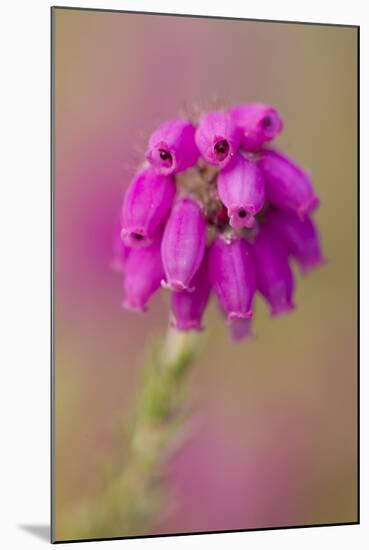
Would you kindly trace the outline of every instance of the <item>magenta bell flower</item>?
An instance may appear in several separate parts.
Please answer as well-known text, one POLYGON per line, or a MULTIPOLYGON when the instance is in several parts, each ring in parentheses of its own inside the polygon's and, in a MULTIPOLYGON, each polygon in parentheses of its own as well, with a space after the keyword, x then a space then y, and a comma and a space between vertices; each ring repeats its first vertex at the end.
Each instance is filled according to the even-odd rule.
POLYGON ((208 273, 207 259, 205 255, 199 268, 191 282, 191 286, 193 286, 193 290, 189 291, 187 290, 172 292, 171 297, 171 307, 173 318, 171 325, 180 330, 202 330, 202 318, 209 300, 210 292, 210 283, 208 273))
POLYGON ((249 104, 238 105, 230 109, 230 113, 237 126, 242 130, 241 139, 241 145, 245 150, 250 152, 258 150, 261 146, 274 139, 283 129, 283 121, 278 112, 274 107, 266 105, 262 103, 253 103, 249 104))
POLYGON ((289 252, 296 260, 302 273, 306 273, 311 270, 323 264, 326 260, 322 254, 319 235, 317 228, 312 219, 308 215, 302 219, 292 211, 281 211, 277 210, 268 214, 266 223, 267 227, 285 243, 289 252))
POLYGON ((256 288, 256 277, 255 266, 251 248, 245 239, 235 236, 229 240, 217 235, 210 248, 209 257, 209 275, 213 289, 223 312, 231 329, 231 333, 234 339, 240 339, 250 335, 250 320, 252 316, 252 304, 256 288))
POLYGON ((263 208, 265 199, 265 189, 262 175, 256 164, 239 153, 237 153, 229 164, 219 173, 217 187, 220 199, 227 208, 231 226, 237 230, 244 227, 251 228, 255 226, 255 215, 263 208))
POLYGON ((160 246, 160 240, 158 240, 146 247, 138 248, 131 250, 126 262, 124 281, 125 298, 123 304, 124 308, 140 311, 146 311, 148 302, 152 295, 159 289, 164 273, 161 257, 160 246))
POLYGON ((195 136, 196 143, 205 161, 212 165, 223 167, 228 163, 239 147, 240 139, 240 132, 229 113, 223 112, 210 112, 202 117, 197 128, 195 136))
POLYGON ((193 124, 186 120, 180 119, 172 119, 162 124, 150 137, 148 150, 146 154, 147 159, 157 172, 166 175, 174 174, 183 171, 192 166, 196 163, 199 156, 199 152, 195 142, 195 128, 193 124))
POLYGON ((253 250, 255 258, 258 289, 269 304, 271 309, 271 315, 275 316, 287 313, 295 307, 293 303, 292 298, 294 287, 294 280, 292 272, 288 262, 288 251, 284 244, 265 225, 258 234, 254 243, 253 250))
POLYGON ((320 204, 310 178, 298 165, 278 151, 264 147, 282 131, 283 123, 276 108, 259 103, 234 106, 223 112, 211 112, 203 115, 197 124, 178 118, 165 122, 150 136, 146 156, 151 165, 137 174, 125 194, 120 221, 120 239, 114 239, 114 264, 123 275, 125 293, 124 306, 131 309, 145 312, 150 297, 162 286, 171 289, 171 325, 180 331, 202 331, 202 321, 211 293, 215 294, 233 340, 239 341, 252 338, 253 305, 257 289, 270 305, 271 316, 277 316, 293 309, 294 278, 289 263, 291 258, 297 261, 301 271, 305 272, 323 262, 318 230, 309 214, 320 204))
POLYGON ((128 246, 133 247, 145 246, 151 243, 156 236, 158 232, 160 225, 164 222, 168 215, 172 205, 176 190, 173 179, 167 176, 156 174, 152 168, 148 167, 140 172, 131 183, 126 192, 123 203, 121 219, 121 223, 122 229, 121 234, 122 238, 128 246))
POLYGON ((273 205, 283 209, 291 209, 297 212, 301 218, 316 209, 319 205, 319 200, 315 193, 310 177, 300 167, 287 157, 274 150, 265 149, 260 152, 260 156, 258 164, 264 176, 266 188, 266 195, 273 205))
POLYGON ((191 282, 202 261, 205 252, 206 236, 206 225, 204 215, 198 203, 190 198, 182 198, 174 206, 165 228, 163 236, 161 250, 166 279, 162 285, 174 291, 193 289, 191 282))

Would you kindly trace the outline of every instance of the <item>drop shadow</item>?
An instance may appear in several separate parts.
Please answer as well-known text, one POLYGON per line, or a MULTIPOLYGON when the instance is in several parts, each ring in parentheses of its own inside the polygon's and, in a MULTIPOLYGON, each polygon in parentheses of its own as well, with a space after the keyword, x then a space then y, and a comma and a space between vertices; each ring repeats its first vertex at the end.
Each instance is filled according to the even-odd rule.
POLYGON ((19 525, 19 528, 33 535, 38 538, 47 542, 50 542, 50 526, 45 524, 31 524, 29 525, 19 525))

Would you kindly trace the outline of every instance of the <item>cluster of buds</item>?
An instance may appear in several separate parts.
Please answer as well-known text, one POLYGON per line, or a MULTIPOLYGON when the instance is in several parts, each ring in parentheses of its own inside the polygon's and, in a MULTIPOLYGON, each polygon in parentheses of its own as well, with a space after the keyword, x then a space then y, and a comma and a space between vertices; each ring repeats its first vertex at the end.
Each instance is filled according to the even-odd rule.
POLYGON ((178 118, 165 122, 150 136, 145 163, 129 186, 124 197, 116 246, 117 259, 123 273, 125 298, 122 305, 133 310, 145 311, 150 298, 162 286, 171 293, 171 324, 179 330, 201 330, 203 315, 213 291, 234 340, 239 340, 252 336, 251 326, 255 294, 259 292, 269 304, 272 317, 293 310, 294 277, 290 265, 292 258, 304 273, 323 262, 318 232, 310 214, 320 205, 309 175, 294 162, 268 145, 283 130, 283 122, 276 108, 259 103, 234 106, 228 110, 205 113, 197 122, 178 118))

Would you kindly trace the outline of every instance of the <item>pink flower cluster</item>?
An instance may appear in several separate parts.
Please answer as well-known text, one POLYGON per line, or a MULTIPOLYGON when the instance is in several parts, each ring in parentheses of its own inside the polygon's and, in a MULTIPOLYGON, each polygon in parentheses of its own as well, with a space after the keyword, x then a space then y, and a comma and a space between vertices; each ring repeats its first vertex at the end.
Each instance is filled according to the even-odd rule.
POLYGON ((124 277, 124 307, 145 312, 150 298, 161 286, 170 290, 172 323, 178 330, 201 330, 203 316, 212 291, 215 295, 233 338, 239 340, 250 337, 254 298, 257 291, 266 299, 273 317, 293 309, 294 276, 289 263, 293 258, 304 273, 323 262, 318 232, 310 214, 320 205, 309 175, 294 162, 268 145, 283 129, 283 122, 276 108, 259 103, 235 106, 227 110, 205 113, 196 124, 186 119, 173 119, 162 124, 150 137, 146 154, 147 162, 130 184, 124 196, 116 252, 124 277))

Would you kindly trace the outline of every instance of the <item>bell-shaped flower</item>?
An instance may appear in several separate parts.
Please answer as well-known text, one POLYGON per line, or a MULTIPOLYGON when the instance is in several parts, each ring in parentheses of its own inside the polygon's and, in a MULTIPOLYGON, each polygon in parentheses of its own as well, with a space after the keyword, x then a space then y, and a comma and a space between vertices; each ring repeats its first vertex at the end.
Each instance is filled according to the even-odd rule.
POLYGON ((175 174, 185 170, 195 164, 199 156, 199 152, 195 142, 195 128, 193 124, 185 119, 172 119, 162 124, 150 137, 148 147, 146 154, 147 159, 157 172, 166 175, 175 174))
POLYGON ((237 105, 229 110, 237 126, 242 130, 241 141, 241 147, 247 151, 255 151, 268 142, 274 139, 283 129, 283 121, 276 108, 260 103, 252 103, 248 104, 237 105))
POLYGON ((205 114, 200 120, 195 136, 196 143, 205 161, 212 165, 218 166, 222 168, 229 162, 238 149, 240 141, 240 131, 230 114, 226 112, 219 111, 205 114))
POLYGON ((131 183, 125 194, 122 208, 121 219, 121 234, 122 238, 127 245, 131 247, 138 247, 145 246, 151 243, 156 237, 161 224, 166 220, 173 202, 176 190, 172 177, 157 174, 150 166, 140 172, 131 183))
POLYGON ((301 218, 311 212, 319 206, 319 199, 315 193, 311 179, 307 173, 294 162, 284 155, 274 150, 266 149, 260 152, 260 156, 258 163, 264 177, 266 189, 266 196, 272 204, 283 209, 291 209, 297 212, 301 218))
POLYGON ((227 240, 222 236, 217 236, 210 247, 209 258, 209 277, 220 306, 225 316, 234 339, 241 339, 250 336, 250 320, 252 316, 252 305, 256 287, 256 276, 255 265, 251 247, 244 238, 236 236, 227 240))
POLYGON ((288 312, 294 308, 292 299, 294 288, 294 280, 292 271, 289 265, 288 250, 282 241, 267 227, 263 226, 260 230, 254 242, 253 249, 256 265, 258 289, 270 306, 272 316, 276 316, 288 312))
POLYGON ((172 292, 171 299, 171 309, 173 318, 171 322, 172 326, 180 330, 202 330, 202 318, 209 300, 210 290, 210 283, 208 273, 207 257, 205 256, 199 268, 191 282, 194 290, 184 290, 176 292, 172 292))
POLYGON ((200 265, 204 255, 206 242, 206 224, 204 215, 202 209, 196 201, 187 197, 179 200, 174 206, 165 227, 163 236, 161 249, 165 275, 163 286, 174 291, 189 290, 192 288, 191 282, 200 265))
POLYGON ((236 229, 244 227, 250 228, 255 226, 255 215, 263 208, 265 199, 265 188, 263 178, 261 172, 256 164, 239 153, 237 153, 228 165, 219 173, 217 185, 218 193, 221 200, 227 208, 231 226, 236 229))
POLYGON ((320 239, 317 227, 312 219, 308 215, 301 219, 295 212, 286 210, 276 210, 267 214, 267 225, 273 233, 281 238, 287 247, 289 252, 295 259, 299 265, 301 273, 305 273, 321 265, 326 261, 322 253, 320 239))
POLYGON ((127 259, 124 272, 124 284, 125 298, 122 305, 128 309, 140 311, 146 311, 148 302, 152 295, 159 289, 164 273, 161 257, 160 240, 158 240, 153 243, 145 247, 133 249, 131 250, 127 259))

